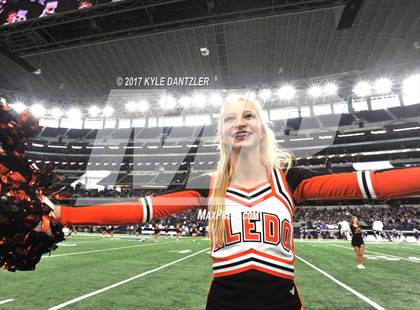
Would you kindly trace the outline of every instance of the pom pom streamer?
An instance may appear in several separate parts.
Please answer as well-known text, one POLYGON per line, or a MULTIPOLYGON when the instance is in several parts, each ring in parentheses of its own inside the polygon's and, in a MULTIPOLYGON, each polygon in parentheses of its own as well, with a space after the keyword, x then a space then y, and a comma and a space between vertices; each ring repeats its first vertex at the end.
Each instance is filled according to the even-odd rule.
POLYGON ((41 169, 34 165, 30 165, 24 151, 27 139, 35 136, 39 131, 38 120, 27 111, 18 114, 5 103, 0 103, 0 110, 0 236, 0 266, 10 271, 23 270, 34 270, 36 265, 40 260, 43 254, 47 253, 57 248, 56 244, 65 239, 62 230, 62 225, 53 222, 52 203, 43 195, 48 195, 52 191, 52 186, 59 178, 54 174, 52 165, 41 169))

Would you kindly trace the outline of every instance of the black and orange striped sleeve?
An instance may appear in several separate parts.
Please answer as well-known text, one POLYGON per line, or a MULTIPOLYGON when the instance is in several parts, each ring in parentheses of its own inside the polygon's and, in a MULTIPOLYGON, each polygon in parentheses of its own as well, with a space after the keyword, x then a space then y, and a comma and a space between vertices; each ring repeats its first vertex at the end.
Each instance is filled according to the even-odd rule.
POLYGON ((135 200, 122 202, 80 207, 72 207, 62 206, 60 222, 64 225, 126 225, 146 223, 151 220, 206 205, 210 187, 211 177, 208 175, 203 175, 193 179, 185 185, 159 195, 143 197, 135 200))
POLYGON ((405 197, 420 194, 420 167, 407 168, 401 169, 394 169, 379 171, 362 171, 347 173, 327 174, 321 175, 312 170, 295 167, 290 170, 286 177, 293 194, 295 201, 300 202, 308 200, 341 200, 364 199, 380 199, 405 197))

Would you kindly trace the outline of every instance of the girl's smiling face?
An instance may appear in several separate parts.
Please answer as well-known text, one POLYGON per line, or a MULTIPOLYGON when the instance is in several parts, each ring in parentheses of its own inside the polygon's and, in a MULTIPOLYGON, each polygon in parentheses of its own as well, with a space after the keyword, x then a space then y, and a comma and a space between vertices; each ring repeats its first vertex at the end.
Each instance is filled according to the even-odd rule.
POLYGON ((232 150, 247 149, 259 147, 261 139, 265 136, 262 129, 260 115, 252 102, 240 101, 228 103, 220 117, 221 117, 220 132, 222 141, 232 150))

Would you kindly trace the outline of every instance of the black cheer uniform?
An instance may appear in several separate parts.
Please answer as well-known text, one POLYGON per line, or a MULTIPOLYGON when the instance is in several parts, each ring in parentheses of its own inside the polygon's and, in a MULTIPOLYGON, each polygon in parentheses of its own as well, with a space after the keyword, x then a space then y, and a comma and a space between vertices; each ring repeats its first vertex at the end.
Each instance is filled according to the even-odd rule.
POLYGON ((350 227, 352 234, 352 239, 351 243, 353 247, 359 247, 364 244, 363 238, 362 233, 363 235, 360 225, 356 226, 353 226, 353 223, 350 227))

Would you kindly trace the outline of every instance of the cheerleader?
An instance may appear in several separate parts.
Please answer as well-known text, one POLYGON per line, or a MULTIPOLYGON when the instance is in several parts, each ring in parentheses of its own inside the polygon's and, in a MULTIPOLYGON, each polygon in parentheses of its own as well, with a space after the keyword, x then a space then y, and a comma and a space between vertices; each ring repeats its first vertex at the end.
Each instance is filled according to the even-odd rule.
POLYGON ((182 234, 182 230, 180 226, 180 224, 176 224, 176 239, 178 242, 182 234))
POLYGON ((196 241, 197 233, 197 228, 196 224, 193 224, 191 230, 192 241, 194 242, 196 241))
POLYGON ((157 223, 156 223, 154 227, 154 242, 158 242, 160 238, 161 225, 157 223))
POLYGON ((363 266, 364 256, 364 248, 363 233, 360 225, 356 216, 353 216, 351 222, 350 228, 352 233, 352 239, 351 244, 353 247, 355 251, 356 261, 356 265, 357 269, 365 269, 364 264, 363 266))
POLYGON ((213 271, 213 279, 207 299, 206 310, 225 309, 280 309, 297 310, 304 309, 294 279, 294 265, 293 214, 297 204, 307 200, 380 199, 420 194, 420 167, 377 172, 359 172, 321 175, 313 171, 293 166, 291 154, 278 148, 273 130, 269 128, 263 118, 264 114, 258 102, 242 99, 224 103, 219 119, 218 134, 220 157, 216 171, 211 175, 203 175, 188 182, 186 186, 160 195, 142 197, 135 201, 120 202, 112 204, 79 208, 67 207, 56 207, 54 211, 57 221, 63 224, 98 225, 105 223, 117 225, 148 222, 175 213, 201 207, 209 209, 209 231, 211 238, 211 252, 213 271))

